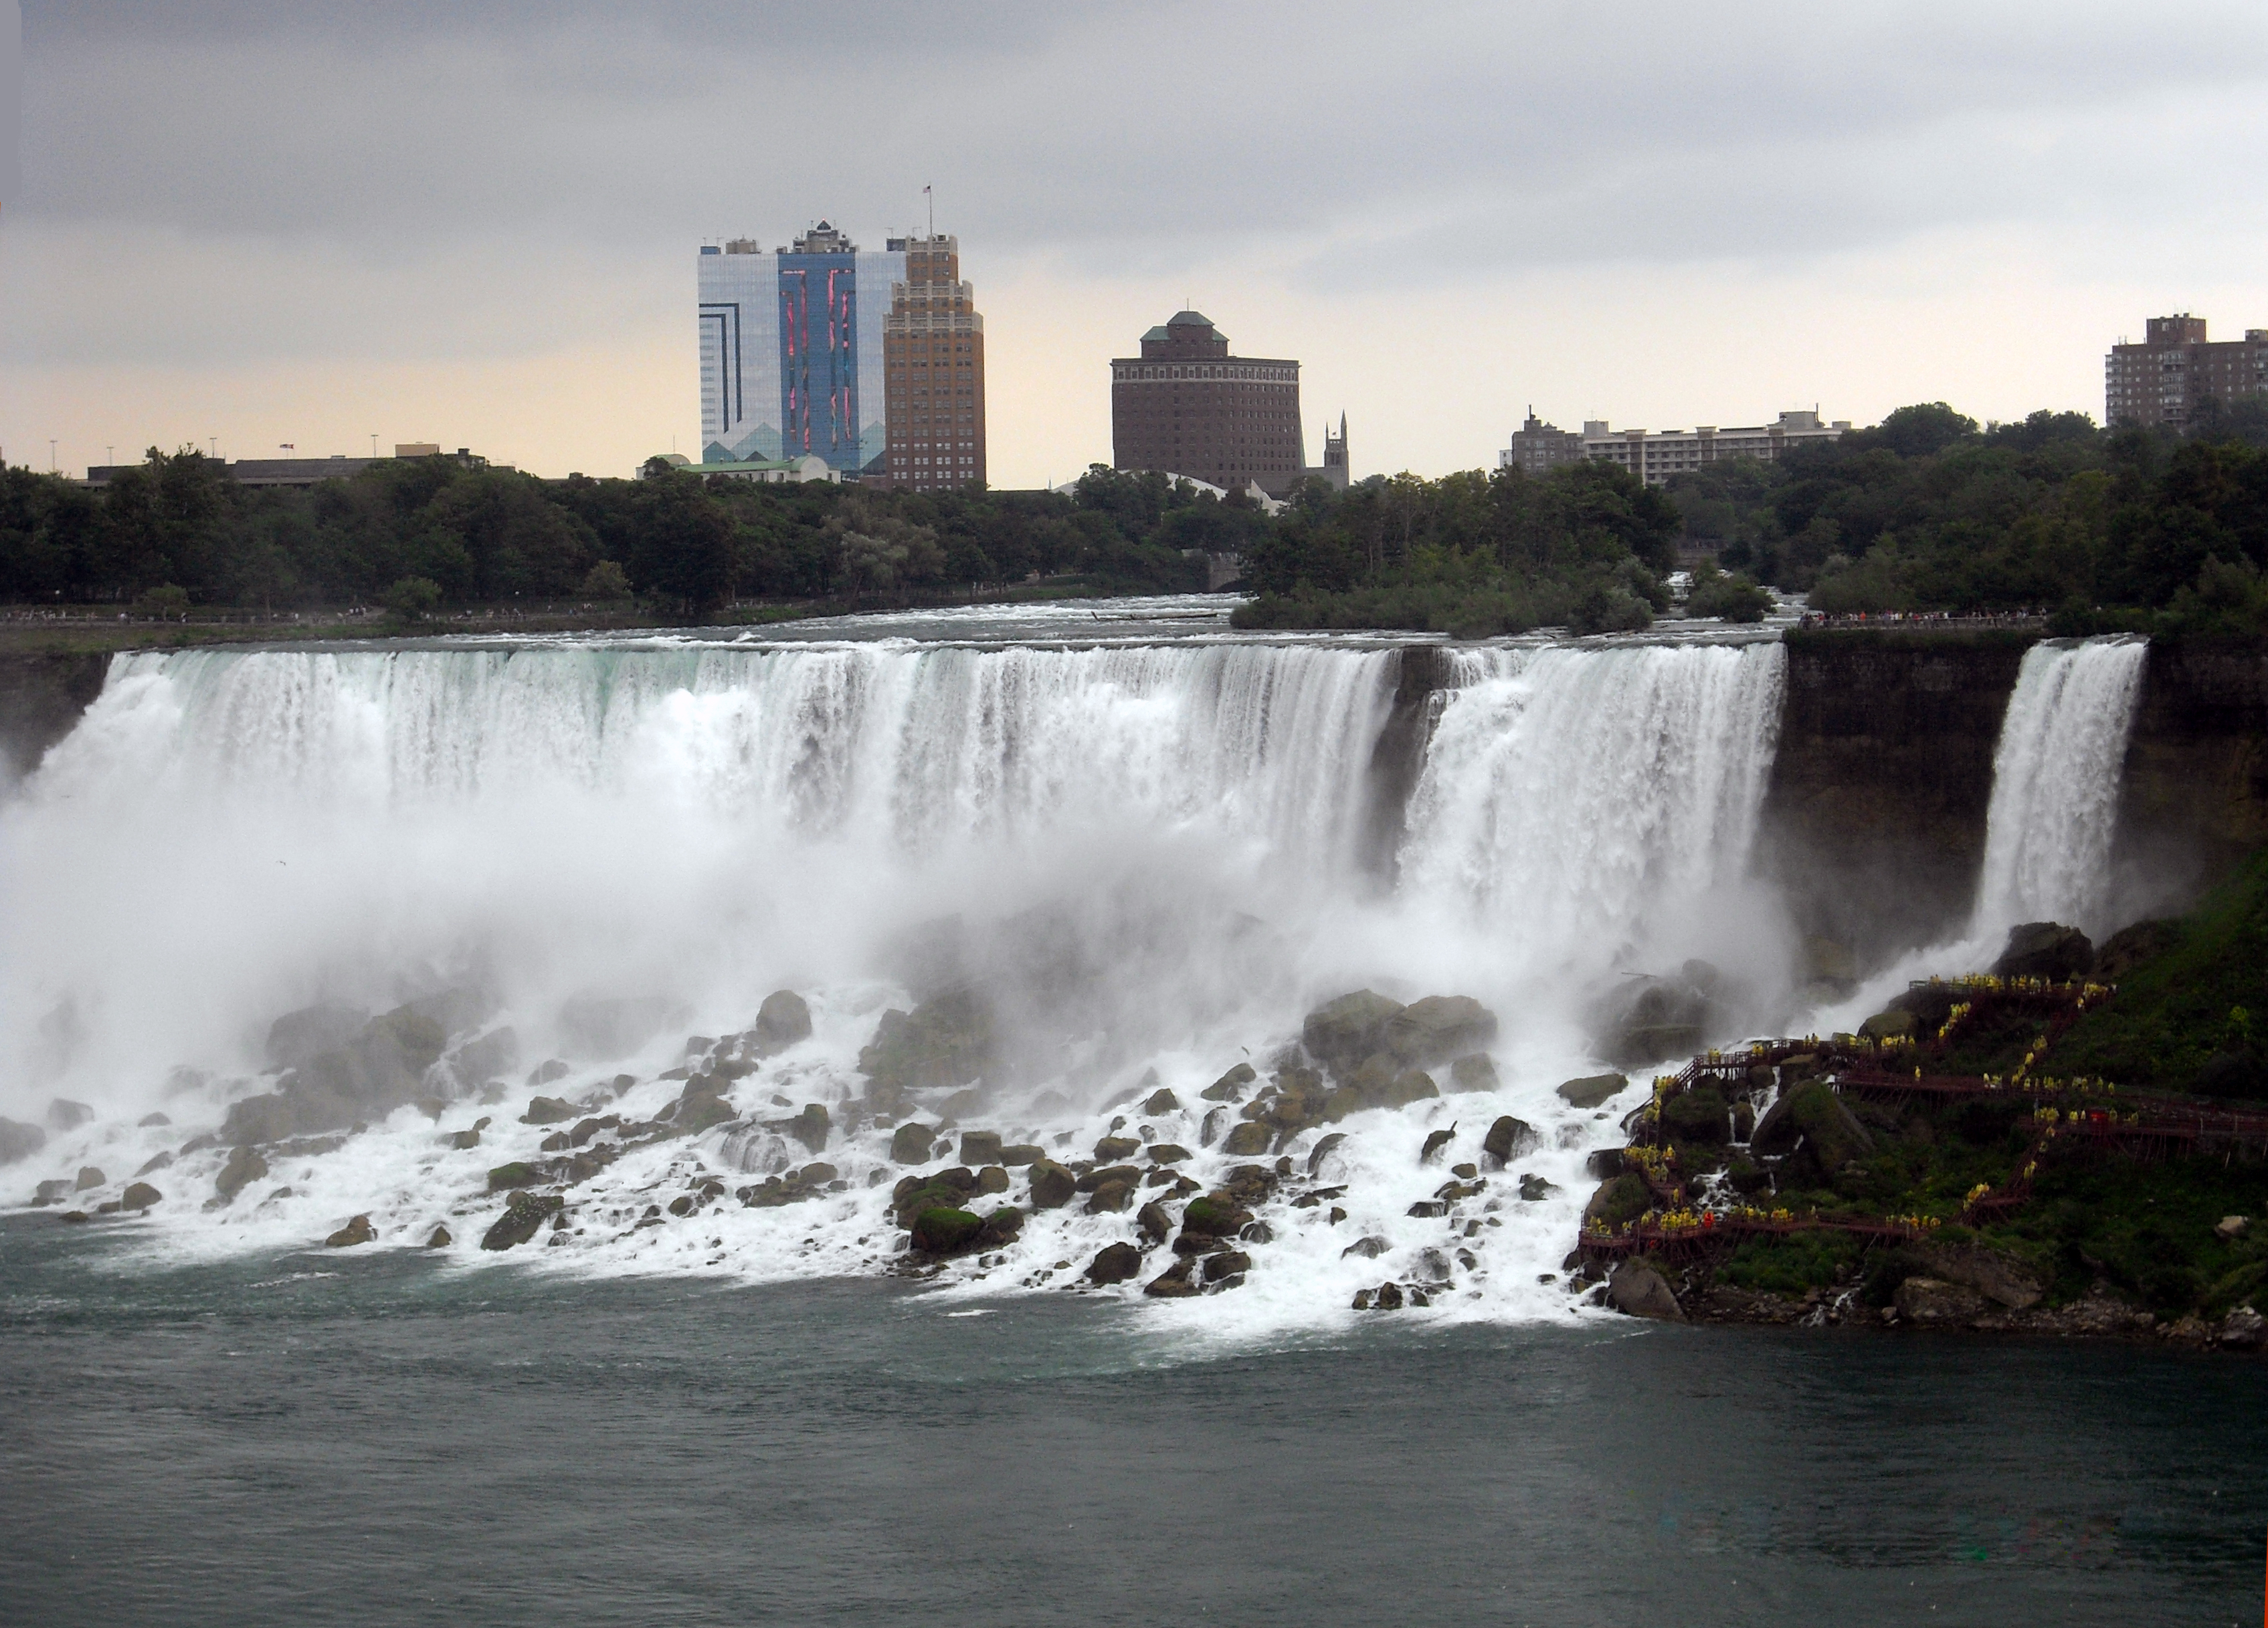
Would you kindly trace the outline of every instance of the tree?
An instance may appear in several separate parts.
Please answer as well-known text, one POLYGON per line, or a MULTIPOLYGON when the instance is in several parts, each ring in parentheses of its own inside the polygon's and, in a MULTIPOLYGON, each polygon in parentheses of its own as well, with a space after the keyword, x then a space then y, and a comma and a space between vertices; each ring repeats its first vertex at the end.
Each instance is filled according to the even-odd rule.
POLYGON ((386 591, 385 603, 390 620, 404 624, 422 623, 437 609, 443 597, 440 586, 431 579, 418 576, 407 576, 397 581, 386 591))

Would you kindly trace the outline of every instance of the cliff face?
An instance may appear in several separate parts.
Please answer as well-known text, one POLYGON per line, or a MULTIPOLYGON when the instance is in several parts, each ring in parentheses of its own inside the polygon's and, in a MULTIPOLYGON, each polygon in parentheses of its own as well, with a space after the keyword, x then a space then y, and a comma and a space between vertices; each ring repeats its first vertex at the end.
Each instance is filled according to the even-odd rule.
POLYGON ((2126 760, 2113 863, 2115 897, 2121 918, 2161 913, 2187 905, 2206 885, 2230 871, 2248 852, 2268 843, 2268 652, 2157 644, 2151 649, 2126 760))
POLYGON ((1780 740, 1760 823, 1756 862, 1759 872, 1779 885, 1802 932, 1852 948, 1862 964, 1876 964, 1902 950, 1940 941, 1968 917, 1981 864, 1999 731, 2028 641, 1989 636, 1966 641, 1870 634, 1791 634, 1780 740))
POLYGON ((0 654, 0 784, 32 772, 48 748, 68 734, 101 690, 110 659, 107 654, 0 654))

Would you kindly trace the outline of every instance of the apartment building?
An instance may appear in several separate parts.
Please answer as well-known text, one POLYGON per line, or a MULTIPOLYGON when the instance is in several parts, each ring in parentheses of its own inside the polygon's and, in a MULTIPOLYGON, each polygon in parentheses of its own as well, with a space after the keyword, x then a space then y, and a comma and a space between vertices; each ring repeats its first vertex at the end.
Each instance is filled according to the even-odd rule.
POLYGON ((1525 423, 1498 456, 1498 466, 1535 473, 1581 458, 1612 463, 1635 473, 1648 484, 1660 485, 1673 475, 1726 459, 1745 457, 1777 462, 1791 446, 1835 441, 1852 428, 1849 420, 1822 423, 1815 411, 1784 411, 1773 424, 1746 427, 1699 426, 1690 430, 1614 429, 1608 421, 1587 421, 1580 436, 1538 421, 1531 409, 1525 423))
POLYGON ((939 235, 886 240, 888 250, 904 255, 905 276, 892 287, 891 306, 883 326, 883 348, 887 376, 887 463, 878 483, 921 492, 987 481, 983 318, 974 308, 972 283, 961 280, 957 236, 939 235))
POLYGON ((2225 401, 2268 391, 2268 329, 2248 329, 2242 341, 2208 341, 2206 319, 2182 313, 2146 319, 2145 341, 2138 345, 2122 341, 2110 349, 2105 362, 2105 423, 2183 429, 2188 422, 2197 404, 2209 398, 2225 401))

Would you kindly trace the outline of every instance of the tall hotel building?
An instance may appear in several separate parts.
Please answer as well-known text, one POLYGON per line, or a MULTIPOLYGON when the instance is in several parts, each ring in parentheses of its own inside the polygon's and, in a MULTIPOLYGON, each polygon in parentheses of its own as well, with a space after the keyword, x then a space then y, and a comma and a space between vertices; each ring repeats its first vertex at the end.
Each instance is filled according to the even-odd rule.
POLYGON ((1299 484, 1305 473, 1297 361, 1232 357, 1226 339, 1200 312, 1183 311, 1142 335, 1139 356, 1111 361, 1115 467, 1186 475, 1233 490, 1254 482, 1270 495, 1280 495, 1299 484))
POLYGON ((697 261, 703 408, 703 463, 714 464, 819 456, 843 476, 882 475, 887 457, 883 348, 879 330, 890 289, 906 275, 906 256, 894 244, 880 254, 863 251, 825 221, 767 257, 752 238, 703 246, 697 261))
POLYGON ((2210 397, 2223 402, 2268 391, 2268 329, 2248 329, 2243 341, 2208 342, 2206 319, 2184 313, 2146 319, 2145 342, 2115 344, 2105 362, 2106 423, 2183 428, 2196 406, 2210 397))
POLYGON ((974 310, 972 284, 960 280, 957 237, 940 235, 887 240, 889 250, 903 255, 904 278, 893 285, 890 309, 882 329, 887 378, 887 463, 881 482, 898 488, 928 491, 987 480, 983 319, 974 310))

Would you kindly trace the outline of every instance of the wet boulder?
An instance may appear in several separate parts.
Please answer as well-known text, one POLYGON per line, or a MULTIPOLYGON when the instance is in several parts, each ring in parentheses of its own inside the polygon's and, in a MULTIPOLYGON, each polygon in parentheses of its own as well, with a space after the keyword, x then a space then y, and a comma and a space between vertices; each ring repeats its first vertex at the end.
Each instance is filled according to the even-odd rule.
POLYGON ((1136 1183, 1130 1179, 1118 1178, 1099 1182, 1091 1190, 1085 1211, 1089 1214, 1122 1213, 1129 1206, 1136 1189, 1136 1183))
POLYGON ((1392 1247, 1388 1239, 1380 1236, 1365 1236, 1341 1250, 1341 1258, 1356 1258, 1374 1259, 1388 1252, 1392 1247))
POLYGON ((325 1238, 326 1248, 342 1248, 357 1246, 374 1241, 378 1235, 367 1214, 357 1214, 342 1227, 325 1238))
POLYGON ((1011 1184, 1006 1169, 999 1164, 991 1164, 984 1167, 978 1171, 976 1192, 988 1194, 1006 1192, 1011 1184))
POLYGON ((1248 1062, 1240 1062, 1223 1074, 1218 1081, 1199 1094, 1204 1100, 1221 1103, 1238 1103, 1242 1099, 1242 1089, 1256 1080, 1256 1072, 1248 1062))
POLYGON ((251 1182, 263 1178, 269 1173, 267 1160, 254 1148, 246 1145, 234 1148, 217 1178, 217 1193, 223 1202, 230 1202, 251 1182))
POLYGON ((1529 1202, 1542 1201, 1560 1190, 1540 1175, 1530 1173, 1520 1176, 1518 1186, 1519 1197, 1521 1201, 1529 1202))
POLYGON ((453 1243, 453 1237, 446 1225, 438 1224, 426 1241, 425 1248, 432 1249, 446 1248, 453 1243))
POLYGON ((787 1133, 814 1154, 824 1152, 831 1134, 832 1126, 829 1112, 822 1104, 810 1103, 804 1105, 800 1112, 791 1124, 787 1133))
POLYGON ((1833 1177, 1847 1162, 1872 1155, 1875 1146, 1874 1138, 1825 1081, 1813 1081, 1796 1086, 1778 1100, 1755 1127, 1750 1144, 1757 1153, 1768 1155, 1800 1155, 1796 1174, 1821 1180, 1833 1177))
POLYGON ((1181 1257, 1163 1272, 1145 1286, 1144 1292, 1146 1296, 1163 1298, 1193 1296, 1201 1292, 1198 1283, 1193 1281, 1196 1257, 1181 1257))
POLYGON ((0 1118, 0 1164, 12 1163, 28 1157, 43 1148, 48 1140, 46 1131, 35 1126, 0 1118))
POLYGON ((155 1206, 162 1200, 162 1192, 146 1182, 136 1181, 128 1185, 122 1195, 120 1202, 122 1210, 132 1212, 144 1211, 155 1206))
POLYGON ((756 1049, 761 1055, 771 1056, 811 1037, 813 1027, 807 1003, 798 993, 784 989, 769 994, 761 1005, 753 1031, 756 1049))
POLYGON ((1711 1146, 1720 1145, 1728 1140, 1731 1129, 1729 1108, 1721 1092, 1713 1086, 1697 1086, 1666 1097, 1661 1105, 1660 1118, 1662 1133, 1675 1141, 1711 1146))
POLYGON ((46 1111, 48 1126, 57 1132, 68 1132, 91 1121, 96 1117, 94 1109, 89 1104, 70 1099, 57 1097, 51 1101, 46 1111))
POLYGON ((71 1183, 67 1179, 58 1178, 42 1181, 37 1184, 32 1201, 33 1207, 44 1207, 64 1201, 71 1193, 71 1183))
POLYGON ((219 1133, 222 1140, 235 1147, 285 1140, 293 1134, 298 1124, 293 1100, 283 1092, 275 1092, 242 1098, 230 1105, 219 1133))
POLYGON ((1987 1298, 1977 1289, 1940 1279, 1917 1275, 1905 1278, 1898 1286, 1894 1297, 1895 1309, 1902 1320, 1918 1326, 1962 1326, 1988 1312, 1987 1298))
POLYGON ((1132 1156, 1141 1149, 1142 1144, 1137 1138, 1113 1135, 1101 1138, 1094 1145, 1094 1156, 1099 1162, 1114 1163, 1132 1156))
POLYGON ((513 1248, 530 1240, 545 1221, 560 1214, 564 1208, 565 1199, 557 1195, 541 1195, 516 1191, 511 1194, 504 1211, 483 1236, 480 1248, 488 1250, 502 1250, 513 1248))
POLYGON ((915 1219, 910 1228, 913 1250, 932 1255, 954 1255, 973 1247, 983 1229, 983 1220, 964 1209, 937 1206, 923 1210, 915 1219))
POLYGON ((1033 1207, 1039 1209, 1059 1208, 1068 1204, 1075 1193, 1077 1178, 1068 1168, 1050 1159, 1041 1158, 1028 1167, 1028 1192, 1033 1207))
POLYGON ((345 1046, 363 1028, 372 1016, 364 1010, 338 1006, 317 1005, 282 1015, 271 1023, 264 1050, 269 1070, 295 1068, 320 1053, 345 1046))
POLYGON ((1610 1303, 1626 1315, 1664 1321, 1685 1321, 1684 1314, 1668 1282, 1656 1269, 1639 1261, 1625 1261, 1616 1268, 1608 1282, 1608 1297, 1610 1303))
POLYGON ((1001 1148, 998 1162, 1011 1169, 1028 1167, 1046 1157, 1043 1148, 1033 1144, 1010 1144, 1001 1148))
POLYGON ((1495 1163, 1490 1168, 1501 1169, 1540 1145, 1540 1134, 1533 1126, 1513 1116, 1505 1115, 1493 1122, 1483 1142, 1483 1154, 1495 1163))
POLYGON ((1004 1162, 1002 1137, 999 1133, 993 1131, 967 1131, 961 1135, 959 1152, 960 1162, 973 1167, 1004 1162))
POLYGON ((1275 1133, 1265 1121, 1244 1121, 1231 1127, 1223 1146, 1223 1152, 1232 1157, 1251 1157, 1265 1154, 1272 1142, 1275 1133))
POLYGON ((1211 1237, 1233 1237, 1253 1219, 1249 1213, 1232 1201, 1208 1195, 1192 1200, 1185 1208, 1182 1217, 1182 1228, 1185 1234, 1211 1237))
POLYGON ((1456 1128, 1453 1126, 1447 1128, 1436 1130, 1429 1133, 1425 1139, 1420 1155, 1420 1164, 1432 1164, 1440 1154, 1454 1139, 1456 1128))
POLYGON ((1994 976, 2061 982, 2082 977, 2093 971, 2096 956, 2091 941, 2080 929, 2052 922, 2031 922, 2012 928, 2003 951, 1991 969, 1994 976))
POLYGON ((1499 1079, 1492 1058, 1484 1052, 1475 1052, 1454 1060, 1451 1067, 1451 1082, 1454 1088, 1462 1092, 1492 1092, 1499 1089, 1499 1079))
POLYGON ((82 1166, 77 1172, 74 1184, 74 1190, 82 1192, 101 1187, 107 1182, 105 1174, 99 1167, 82 1166))
POLYGON ((1147 1152, 1154 1166, 1162 1166, 1184 1162, 1191 1157, 1189 1151, 1178 1144, 1160 1142, 1151 1145, 1147 1152))
POLYGON ((1150 1094, 1141 1104, 1141 1113, 1152 1116, 1177 1112, 1181 1110, 1181 1103, 1171 1089, 1161 1087, 1150 1094))
POLYGON ((491 1030, 449 1052, 445 1060, 449 1071, 461 1087, 468 1090, 492 1080, 499 1080, 516 1067, 520 1054, 516 1030, 507 1026, 491 1030))
POLYGON ((894 1110, 909 1091, 969 1085, 994 1063, 994 1020, 990 1006, 973 990, 949 991, 921 1004, 909 1013, 894 1009, 885 1012, 870 1043, 860 1052, 857 1067, 870 1079, 868 1096, 876 1104, 894 1110))
POLYGON ((1173 1232, 1174 1224, 1171 1214, 1159 1202, 1152 1200, 1143 1205, 1138 1213, 1137 1221, 1138 1230, 1145 1241, 1153 1245, 1164 1243, 1173 1232))
POLYGON ((1623 1068, 1691 1054, 1704 1047, 1709 1029, 1720 1020, 1716 998, 1719 974, 1707 963, 1689 960, 1677 975, 1648 979, 1611 1009, 1600 1038, 1601 1053, 1609 1061, 1623 1068))
POLYGON ((933 1155, 934 1130, 930 1126, 911 1120, 898 1126, 893 1133, 889 1155, 893 1162, 901 1164, 919 1164, 928 1162, 933 1155))
POLYGON ((978 1237, 976 1248, 986 1249, 1004 1247, 1015 1242, 1020 1236, 1026 1219, 1023 1212, 1016 1206, 1002 1206, 987 1214, 978 1237))
POLYGON ((490 1169, 487 1174, 487 1191, 493 1193, 540 1184, 545 1177, 541 1169, 529 1162, 515 1161, 490 1169))
POLYGON ((580 1111, 576 1105, 558 1097, 537 1096, 532 1098, 519 1121, 523 1125, 538 1126, 565 1122, 576 1118, 580 1111))
POLYGON ((1252 1264, 1249 1255, 1239 1250, 1225 1250, 1202 1258, 1202 1280, 1207 1289, 1228 1287, 1242 1281, 1244 1275, 1250 1271, 1252 1264))
POLYGON ((1122 1242, 1109 1244, 1098 1252, 1087 1267, 1085 1276, 1095 1284, 1108 1286, 1127 1281, 1138 1275, 1143 1265, 1142 1252, 1132 1244, 1122 1242))
POLYGON ((1428 996, 1399 1009, 1384 1023, 1381 1038, 1383 1048, 1406 1067, 1421 1067, 1476 1052, 1496 1038, 1498 1023, 1493 1013, 1469 996, 1428 996))
POLYGON ((1319 1174, 1324 1163, 1347 1139, 1345 1133, 1332 1133, 1320 1139, 1309 1154, 1307 1165, 1307 1173, 1311 1178, 1319 1174))
POLYGON ((1366 988, 1340 996, 1311 1011, 1303 1021, 1301 1040, 1307 1052, 1336 1074, 1349 1072, 1373 1053, 1384 1050, 1389 1023, 1404 1010, 1401 1003, 1366 988))
POLYGON ((1629 1082, 1626 1075, 1617 1072, 1569 1080, 1556 1087, 1556 1094, 1571 1106, 1581 1110, 1597 1109, 1626 1088, 1629 1082))
POLYGON ((1609 1229, 1617 1229, 1645 1214, 1653 1204, 1653 1195, 1643 1178, 1633 1173, 1626 1173, 1603 1182, 1587 1203, 1584 1216, 1586 1226, 1596 1220, 1609 1229))

